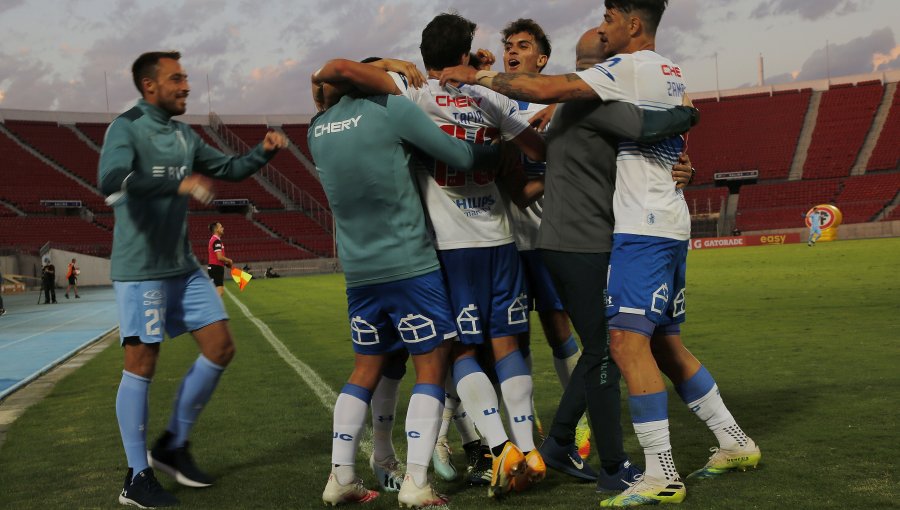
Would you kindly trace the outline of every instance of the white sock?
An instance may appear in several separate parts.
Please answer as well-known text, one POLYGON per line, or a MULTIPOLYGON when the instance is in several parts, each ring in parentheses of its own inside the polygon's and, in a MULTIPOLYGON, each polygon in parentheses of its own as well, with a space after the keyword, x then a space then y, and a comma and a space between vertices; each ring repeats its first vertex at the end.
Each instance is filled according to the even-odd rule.
POLYGON ((563 389, 567 387, 581 354, 581 350, 575 352, 575 354, 565 358, 561 358, 553 357, 553 364, 563 389))
POLYGON ((713 385, 712 389, 705 395, 698 399, 687 404, 689 409, 700 419, 706 423, 708 427, 715 435, 721 449, 738 449, 748 445, 749 439, 736 422, 722 400, 717 385, 713 385))
POLYGON ((460 435, 460 440, 462 444, 467 444, 477 440, 481 439, 476 429, 476 426, 472 419, 467 412, 463 403, 460 402, 453 417, 453 422, 460 435))
POLYGON ((379 462, 396 455, 392 441, 392 432, 400 382, 400 380, 382 377, 372 396, 371 405, 373 432, 373 448, 375 460, 379 462))
POLYGON ((413 478, 417 486, 421 487, 425 484, 427 471, 438 435, 443 407, 443 400, 438 398, 443 396, 444 392, 440 386, 423 384, 418 384, 414 386, 407 413, 406 424, 406 432, 408 441, 407 464, 407 471, 413 478), (413 467, 418 465, 421 469, 413 467))
POLYGON ((581 353, 574 335, 570 335, 568 339, 560 345, 556 345, 552 347, 553 360, 554 366, 563 389, 566 388, 570 380, 581 353))
POLYGON ((332 455, 332 466, 350 466, 351 470, 332 470, 338 478, 338 482, 344 485, 351 482, 355 476, 353 469, 359 442, 364 429, 368 407, 368 391, 363 388, 347 384, 336 400, 334 411, 332 455), (353 386, 355 395, 345 392, 349 386, 353 386))
POLYGON ((465 407, 462 403, 454 385, 452 375, 448 373, 447 380, 445 384, 446 396, 442 422, 438 437, 442 437, 447 435, 449 431, 449 426, 451 419, 459 433, 462 444, 466 444, 476 440, 480 439, 473 422, 466 412, 465 407))
POLYGON ((496 393, 490 381, 484 372, 479 371, 470 373, 459 380, 456 389, 463 403, 469 411, 469 415, 491 448, 501 445, 508 440, 499 412, 499 405, 496 393))
POLYGON ((673 480, 679 477, 672 458, 669 429, 669 420, 664 420, 639 423, 633 423, 637 437, 645 455, 645 477, 666 480, 673 480))
POLYGON ((531 375, 521 375, 512 377, 500 383, 504 403, 507 410, 511 436, 514 443, 524 452, 529 452, 535 448, 533 436, 534 424, 534 412, 532 406, 532 397, 533 383, 531 375))

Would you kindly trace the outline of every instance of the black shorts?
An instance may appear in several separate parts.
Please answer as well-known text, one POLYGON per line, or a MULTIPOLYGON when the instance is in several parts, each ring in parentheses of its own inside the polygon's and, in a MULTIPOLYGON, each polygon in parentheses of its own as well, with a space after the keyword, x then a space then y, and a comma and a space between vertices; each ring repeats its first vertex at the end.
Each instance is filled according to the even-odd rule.
POLYGON ((77 282, 77 278, 74 274, 71 276, 69 276, 68 281, 69 285, 75 285, 77 282))
POLYGON ((208 274, 210 278, 214 283, 215 287, 224 287, 224 279, 225 267, 221 265, 208 265, 208 274))

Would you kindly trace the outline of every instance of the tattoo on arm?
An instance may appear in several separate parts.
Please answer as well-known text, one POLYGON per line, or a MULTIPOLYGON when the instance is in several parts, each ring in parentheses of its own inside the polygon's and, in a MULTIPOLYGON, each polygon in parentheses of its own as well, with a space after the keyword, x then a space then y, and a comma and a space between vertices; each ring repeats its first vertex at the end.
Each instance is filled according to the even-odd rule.
POLYGON ((534 86, 542 77, 536 73, 501 73, 494 77, 492 85, 493 90, 509 97, 525 101, 534 102, 539 102, 542 98, 534 92, 536 91, 528 89, 538 89, 534 86))
POLYGON ((536 73, 500 73, 493 78, 491 88, 495 91, 512 98, 525 101, 541 103, 597 99, 597 94, 574 73, 564 75, 565 82, 558 94, 549 93, 556 87, 549 86, 559 78, 553 76, 546 76, 536 73), (583 86, 569 85, 573 82, 582 82, 583 86))

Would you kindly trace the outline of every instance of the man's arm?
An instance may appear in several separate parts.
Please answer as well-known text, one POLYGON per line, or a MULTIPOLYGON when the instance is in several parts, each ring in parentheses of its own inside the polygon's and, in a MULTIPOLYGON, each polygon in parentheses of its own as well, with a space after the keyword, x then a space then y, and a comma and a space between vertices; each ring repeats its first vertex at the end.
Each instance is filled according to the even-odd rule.
POLYGON ((501 170, 495 181, 499 188, 508 195, 511 201, 520 208, 524 208, 530 205, 544 194, 544 177, 528 179, 523 169, 521 152, 515 147, 504 143, 501 148, 501 170))
POLYGON ((241 156, 229 156, 205 143, 193 130, 188 128, 186 132, 191 136, 198 147, 194 157, 192 172, 227 181, 241 181, 256 172, 268 163, 278 150, 287 146, 287 139, 280 133, 273 131, 268 131, 262 142, 255 147, 249 152, 241 156))
POLYGON ((130 120, 120 117, 114 121, 107 131, 98 165, 98 176, 99 188, 107 196, 106 203, 112 207, 128 196, 147 198, 178 194, 186 195, 190 194, 203 203, 207 203, 212 199, 211 184, 203 175, 192 175, 180 180, 154 177, 149 174, 134 170, 135 151, 130 135, 130 120))
POLYGON ((578 100, 599 99, 594 89, 574 73, 562 75, 545 75, 537 73, 502 73, 491 71, 478 71, 468 66, 456 66, 442 70, 440 81, 442 85, 449 81, 471 84, 476 84, 484 86, 513 99, 545 104, 578 100))
POLYGON ((546 143, 544 139, 534 128, 528 127, 517 136, 511 140, 526 156, 535 161, 546 161, 546 143))
POLYGON ((387 106, 389 117, 400 138, 408 142, 434 158, 441 161, 454 168, 466 169, 491 167, 495 168, 499 161, 498 148, 491 146, 477 145, 449 136, 443 131, 420 109, 406 98, 389 96, 387 106))
POLYGON ((403 93, 394 80, 387 72, 392 71, 400 74, 403 80, 414 88, 419 88, 426 83, 426 78, 412 63, 394 59, 382 59, 368 63, 361 63, 343 59, 335 59, 328 62, 311 76, 314 101, 319 111, 326 109, 337 102, 344 95, 355 89, 366 95, 379 95, 384 94, 399 95, 403 93))
POLYGON ((686 132, 699 121, 699 112, 694 108, 680 106, 665 110, 646 110, 632 104, 623 102, 608 102, 602 103, 592 102, 582 105, 566 105, 562 107, 565 113, 571 108, 580 109, 589 113, 577 120, 592 130, 627 140, 649 143, 656 142, 686 132))
POLYGON ((231 267, 233 264, 233 260, 224 256, 221 252, 216 252, 217 259, 221 262, 226 266, 231 267))
POLYGON ((313 73, 311 80, 315 96, 317 90, 322 88, 326 84, 336 85, 343 84, 349 84, 354 86, 361 92, 368 95, 390 94, 396 95, 401 93, 394 81, 385 71, 374 65, 360 63, 344 59, 334 59, 329 61, 321 68, 313 73))

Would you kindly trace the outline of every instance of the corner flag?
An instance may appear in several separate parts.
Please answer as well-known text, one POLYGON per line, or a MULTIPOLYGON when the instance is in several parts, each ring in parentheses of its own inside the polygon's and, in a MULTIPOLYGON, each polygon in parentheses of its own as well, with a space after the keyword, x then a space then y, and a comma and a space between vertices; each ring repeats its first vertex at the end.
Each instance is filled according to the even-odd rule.
POLYGON ((231 275, 235 282, 238 283, 240 291, 243 291, 246 286, 249 282, 253 275, 236 268, 231 269, 231 275))

